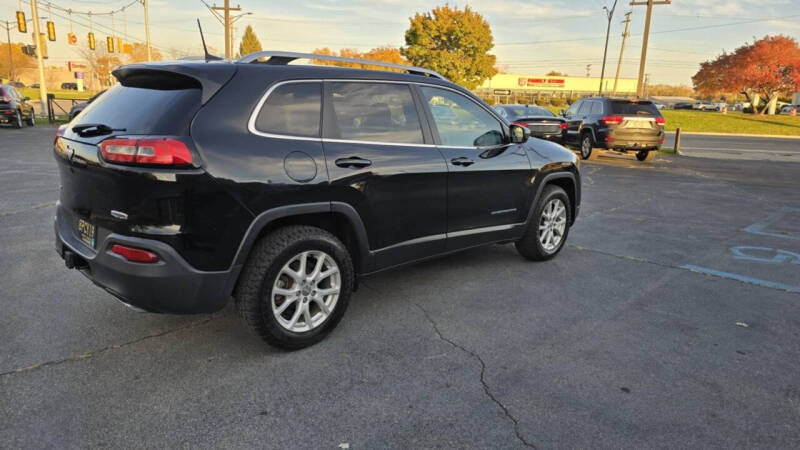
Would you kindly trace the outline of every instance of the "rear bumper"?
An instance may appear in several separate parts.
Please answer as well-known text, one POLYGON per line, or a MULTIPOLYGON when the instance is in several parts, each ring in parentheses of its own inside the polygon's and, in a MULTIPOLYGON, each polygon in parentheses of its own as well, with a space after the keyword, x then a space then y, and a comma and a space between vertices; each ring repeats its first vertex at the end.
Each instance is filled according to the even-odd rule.
POLYGON ((621 133, 612 131, 607 133, 603 133, 601 138, 597 144, 600 148, 620 150, 631 150, 635 151, 644 150, 656 150, 660 148, 664 138, 664 132, 659 132, 658 134, 646 133, 621 133))
POLYGON ((190 266, 173 248, 162 242, 111 233, 96 243, 96 251, 83 243, 76 235, 71 214, 59 204, 54 222, 56 251, 69 265, 73 265, 92 281, 128 305, 150 312, 181 314, 207 313, 216 311, 224 307, 233 290, 234 284, 241 268, 236 266, 229 270, 216 272, 199 271, 190 266), (113 244, 126 245, 151 251, 159 255, 159 261, 151 264, 136 263, 128 261, 110 250, 113 244))

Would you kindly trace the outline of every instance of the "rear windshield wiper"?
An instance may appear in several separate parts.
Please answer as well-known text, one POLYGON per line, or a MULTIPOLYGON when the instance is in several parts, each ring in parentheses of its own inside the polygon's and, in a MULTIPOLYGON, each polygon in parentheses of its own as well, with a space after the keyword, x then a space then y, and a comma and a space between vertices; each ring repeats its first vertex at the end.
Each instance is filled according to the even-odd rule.
POLYGON ((105 135, 110 134, 116 131, 126 131, 126 128, 112 128, 107 125, 103 124, 82 124, 80 125, 76 125, 72 127, 72 131, 76 133, 82 137, 91 137, 105 135))

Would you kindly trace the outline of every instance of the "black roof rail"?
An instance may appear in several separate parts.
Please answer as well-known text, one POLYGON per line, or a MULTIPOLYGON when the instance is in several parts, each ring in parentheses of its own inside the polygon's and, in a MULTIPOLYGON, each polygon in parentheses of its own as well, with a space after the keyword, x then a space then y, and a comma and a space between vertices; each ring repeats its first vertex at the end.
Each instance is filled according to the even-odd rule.
POLYGON ((432 70, 419 67, 407 66, 385 62, 362 59, 350 58, 327 55, 304 53, 277 51, 261 51, 246 55, 235 61, 238 63, 258 63, 260 59, 267 58, 264 64, 273 65, 287 65, 291 62, 298 59, 321 60, 353 63, 374 66, 396 69, 405 71, 411 74, 434 77, 439 79, 446 80, 446 78, 437 72, 432 70))

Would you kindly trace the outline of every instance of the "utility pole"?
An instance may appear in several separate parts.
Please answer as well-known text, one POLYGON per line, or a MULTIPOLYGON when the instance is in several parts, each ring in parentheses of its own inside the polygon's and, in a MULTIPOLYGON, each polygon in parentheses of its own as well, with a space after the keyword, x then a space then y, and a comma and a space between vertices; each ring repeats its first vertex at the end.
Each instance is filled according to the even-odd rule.
POLYGON ((13 54, 12 49, 12 45, 10 35, 10 26, 11 26, 9 21, 5 21, 7 34, 7 38, 9 53, 9 80, 13 81, 14 77, 13 54))
POLYGON ((145 28, 146 47, 147 55, 147 61, 152 61, 151 48, 150 35, 149 18, 147 0, 141 0, 143 5, 144 12, 145 28))
POLYGON ((625 25, 625 29, 622 35, 622 42, 621 46, 619 59, 615 77, 614 85, 612 95, 616 95, 618 83, 625 46, 626 40, 630 35, 629 31, 629 27, 632 11, 630 11, 625 14, 626 16, 625 25))
POLYGON ((45 116, 49 117, 49 112, 47 100, 47 93, 45 84, 43 59, 38 14, 36 0, 31 0, 32 17, 34 28, 34 44, 35 44, 39 76, 39 86, 41 106, 41 111, 45 116))
POLYGON ((645 74, 644 82, 643 87, 643 96, 646 97, 647 95, 647 89, 649 82, 650 74, 645 74))
POLYGON ((240 4, 235 7, 230 7, 230 0, 224 0, 224 7, 218 7, 215 5, 210 9, 215 10, 220 10, 224 11, 224 16, 223 23, 225 31, 225 57, 229 59, 232 57, 232 47, 231 43, 232 39, 231 32, 231 25, 230 11, 241 11, 240 4))
POLYGON ((643 82, 645 67, 648 42, 653 5, 664 5, 671 4, 671 0, 661 0, 657 1, 651 0, 647 0, 646 2, 633 0, 630 4, 631 6, 646 5, 647 7, 644 35, 643 36, 642 50, 637 85, 637 96, 641 97, 643 93, 643 82))
POLYGON ((608 21, 603 60, 601 71, 600 83, 599 84, 598 95, 602 95, 603 87, 604 74, 605 70, 608 46, 609 37, 610 31, 610 26, 616 6, 618 0, 614 0, 614 4, 610 10, 604 6, 603 8, 606 12, 607 17, 608 21))

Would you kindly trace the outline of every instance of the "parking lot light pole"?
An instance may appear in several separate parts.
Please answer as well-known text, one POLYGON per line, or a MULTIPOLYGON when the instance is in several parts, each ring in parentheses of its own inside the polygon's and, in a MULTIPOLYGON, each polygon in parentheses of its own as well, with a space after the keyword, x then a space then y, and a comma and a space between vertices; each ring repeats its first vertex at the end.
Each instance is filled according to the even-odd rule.
POLYGON ((610 32, 610 27, 614 12, 617 4, 617 0, 614 0, 614 4, 610 10, 604 6, 603 8, 606 12, 607 17, 608 21, 603 60, 601 71, 600 83, 599 84, 598 95, 602 95, 604 76, 605 69, 607 56, 608 45, 610 32))

